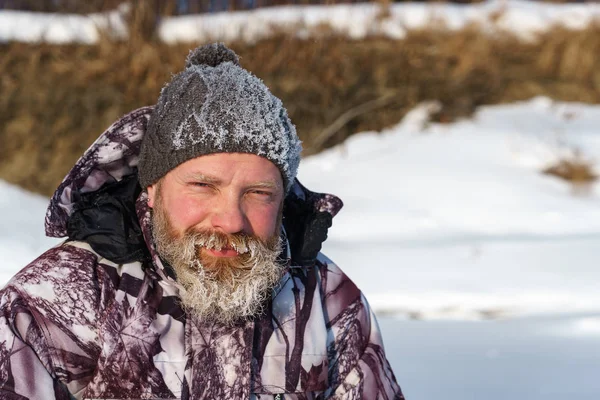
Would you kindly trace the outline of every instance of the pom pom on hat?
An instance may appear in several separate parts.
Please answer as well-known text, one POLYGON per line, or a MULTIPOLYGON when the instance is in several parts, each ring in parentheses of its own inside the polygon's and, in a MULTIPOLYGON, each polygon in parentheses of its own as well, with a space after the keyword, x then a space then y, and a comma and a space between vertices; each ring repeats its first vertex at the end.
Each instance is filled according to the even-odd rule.
POLYGON ((193 50, 191 50, 186 59, 186 69, 194 65, 205 65, 215 67, 224 62, 231 62, 234 64, 239 66, 239 57, 230 49, 221 43, 214 43, 199 47, 193 50))

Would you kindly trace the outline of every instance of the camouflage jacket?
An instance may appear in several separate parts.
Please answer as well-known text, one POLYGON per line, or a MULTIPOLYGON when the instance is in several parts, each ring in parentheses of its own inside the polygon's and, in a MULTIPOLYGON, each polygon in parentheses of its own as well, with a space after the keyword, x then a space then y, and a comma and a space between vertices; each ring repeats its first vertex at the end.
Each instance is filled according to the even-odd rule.
POLYGON ((338 198, 309 192, 296 181, 285 205, 287 240, 285 274, 274 291, 266 312, 253 320, 230 327, 209 324, 183 312, 177 303, 179 287, 170 270, 157 256, 152 245, 146 194, 137 185, 136 170, 139 147, 152 107, 146 107, 130 113, 111 126, 83 155, 52 197, 46 218, 46 233, 51 236, 68 238, 64 243, 46 252, 14 276, 0 294, 0 399, 403 399, 402 393, 386 358, 376 320, 361 292, 339 268, 319 252, 332 218, 342 205, 338 198))

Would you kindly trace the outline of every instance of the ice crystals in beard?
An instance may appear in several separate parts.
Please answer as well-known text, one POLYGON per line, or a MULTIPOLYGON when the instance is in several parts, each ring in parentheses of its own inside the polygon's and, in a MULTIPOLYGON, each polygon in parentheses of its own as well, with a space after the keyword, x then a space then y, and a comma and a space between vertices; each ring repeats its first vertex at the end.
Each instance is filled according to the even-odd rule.
POLYGON ((217 235, 211 235, 207 237, 202 236, 198 238, 195 245, 211 250, 215 250, 220 251, 225 248, 229 248, 235 250, 239 254, 244 254, 249 252, 245 237, 240 237, 235 240, 231 241, 226 238, 223 238, 217 235))
POLYGON ((231 243, 231 247, 239 254, 244 254, 248 252, 249 250, 247 245, 245 244, 247 243, 231 243))

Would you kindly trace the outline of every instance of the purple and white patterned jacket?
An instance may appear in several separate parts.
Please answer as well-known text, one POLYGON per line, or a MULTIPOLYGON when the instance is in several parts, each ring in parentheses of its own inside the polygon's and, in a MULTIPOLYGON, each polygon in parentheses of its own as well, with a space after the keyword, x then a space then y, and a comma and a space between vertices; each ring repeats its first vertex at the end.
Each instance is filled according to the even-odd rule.
POLYGON ((135 187, 139 145, 153 108, 147 107, 128 114, 111 126, 83 155, 52 197, 46 218, 46 231, 49 236, 70 237, 67 241, 49 250, 14 276, 0 294, 0 399, 383 399, 404 399, 386 357, 377 323, 362 293, 337 266, 318 252, 321 243, 309 243, 307 232, 321 229, 323 241, 331 219, 342 205, 338 198, 311 193, 296 182, 291 194, 288 241, 286 273, 274 291, 267 313, 253 320, 229 328, 209 324, 183 312, 177 303, 179 286, 168 266, 164 266, 152 247, 146 193, 135 187))

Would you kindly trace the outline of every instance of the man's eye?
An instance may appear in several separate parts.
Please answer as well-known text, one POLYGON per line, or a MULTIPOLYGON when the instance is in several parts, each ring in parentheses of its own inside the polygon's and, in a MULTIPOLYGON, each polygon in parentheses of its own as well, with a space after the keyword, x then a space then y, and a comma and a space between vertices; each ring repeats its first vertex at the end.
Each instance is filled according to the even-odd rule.
POLYGON ((270 196, 272 195, 271 192, 267 191, 259 190, 254 190, 250 192, 259 196, 271 197, 270 196))

